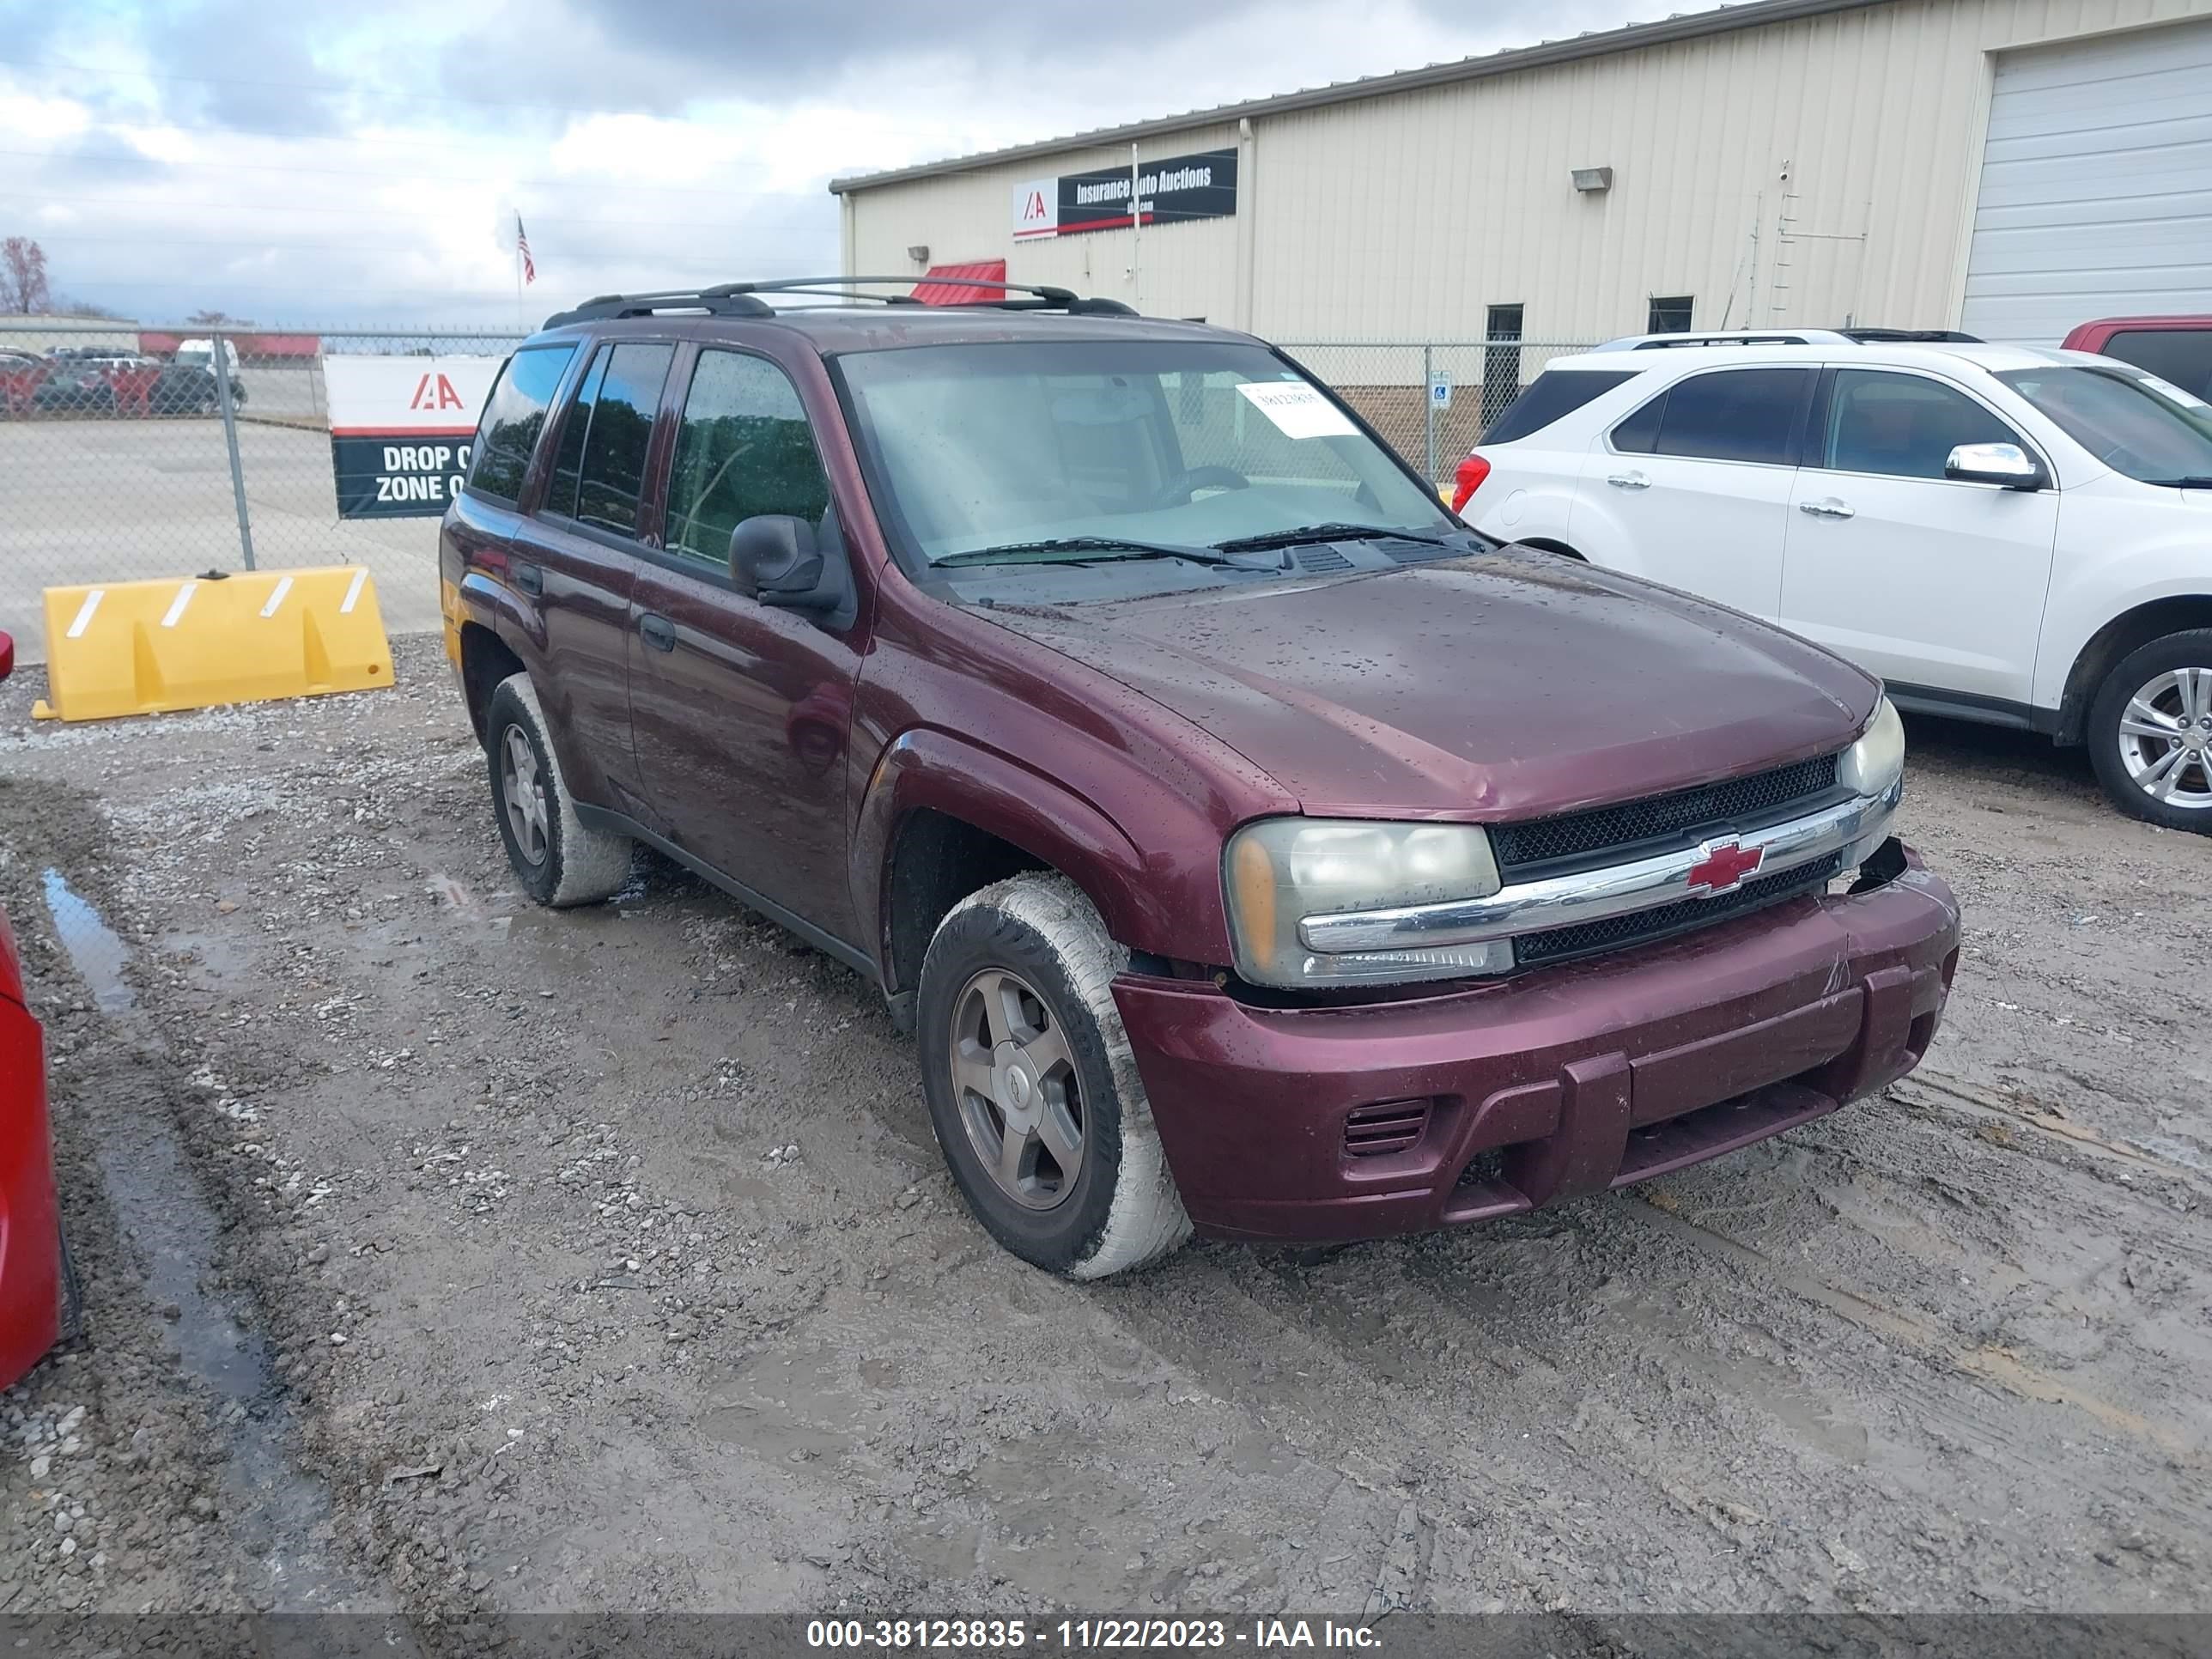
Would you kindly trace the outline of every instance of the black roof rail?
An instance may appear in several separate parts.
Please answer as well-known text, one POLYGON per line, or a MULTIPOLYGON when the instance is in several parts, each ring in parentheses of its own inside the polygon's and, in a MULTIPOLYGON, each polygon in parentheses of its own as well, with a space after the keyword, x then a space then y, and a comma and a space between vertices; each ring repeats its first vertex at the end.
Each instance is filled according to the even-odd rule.
MULTIPOLYGON (((910 292, 884 294, 860 291, 865 288, 887 285, 907 288, 932 280, 927 276, 829 276, 730 283, 698 289, 597 296, 547 318, 543 326, 549 329, 588 321, 647 316, 663 311, 702 311, 711 315, 766 318, 776 315, 775 309, 758 295, 768 294, 787 294, 904 306, 921 304, 910 292)), ((1056 286, 1013 283, 961 276, 939 280, 963 287, 999 290, 1006 298, 961 302, 1013 310, 1060 310, 1072 315, 1137 315, 1133 307, 1113 299, 1082 296, 1056 286)))
POLYGON ((1844 328, 1840 331, 1853 341, 1863 343, 1984 343, 1981 337, 1954 330, 1917 330, 1872 326, 1844 328))
MULTIPOLYGON (((1053 309, 1077 315, 1136 315, 1133 308, 1112 299, 1081 296, 1058 286, 1018 283, 959 276, 934 279, 947 285, 996 290, 1006 297, 995 301, 972 301, 961 303, 1010 309, 1053 309)), ((765 293, 830 294, 836 296, 896 304, 921 303, 909 293, 879 295, 854 291, 864 287, 884 286, 909 287, 933 281, 928 276, 857 276, 803 277, 728 284, 727 291, 750 295, 765 293)))
POLYGON ((769 317, 775 313, 768 304, 739 291, 736 284, 706 289, 594 296, 569 309, 550 315, 541 326, 550 329, 588 321, 647 316, 665 310, 703 311, 714 315, 769 317))

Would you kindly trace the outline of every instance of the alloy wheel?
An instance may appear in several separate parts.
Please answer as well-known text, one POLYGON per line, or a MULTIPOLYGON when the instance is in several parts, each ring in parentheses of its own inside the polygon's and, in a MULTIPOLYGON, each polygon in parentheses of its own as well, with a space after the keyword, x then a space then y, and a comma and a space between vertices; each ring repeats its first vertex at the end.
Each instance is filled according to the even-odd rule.
POLYGON ((2130 697, 2120 718, 2118 739, 2120 757, 2130 778, 2151 798, 2166 805, 2189 811, 2212 811, 2212 667, 2179 667, 2157 674, 2130 697))
POLYGON ((1033 1210, 1051 1210, 1073 1192, 1085 1156, 1084 1111, 1079 1080, 1063 1025, 1030 984, 1014 973, 991 968, 972 976, 953 1001, 950 1066, 955 1101, 975 1153, 998 1187, 1017 1203, 1033 1210))
POLYGON ((508 726, 502 738, 501 783, 509 827, 517 848, 529 865, 542 866, 547 855, 549 842, 549 812, 544 776, 534 749, 520 726, 508 726))

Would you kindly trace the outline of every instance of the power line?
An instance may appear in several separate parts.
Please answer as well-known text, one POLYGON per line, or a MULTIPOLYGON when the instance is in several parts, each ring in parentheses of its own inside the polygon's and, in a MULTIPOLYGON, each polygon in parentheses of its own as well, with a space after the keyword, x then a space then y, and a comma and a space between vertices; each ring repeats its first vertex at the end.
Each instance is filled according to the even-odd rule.
MULTIPOLYGON (((358 219, 396 219, 414 222, 424 217, 422 211, 283 203, 231 203, 174 198, 131 198, 52 192, 0 191, 0 199, 64 204, 75 208, 119 207, 162 210, 191 209, 234 212, 338 214, 358 219)), ((599 228, 670 228, 748 234, 759 228, 753 224, 706 222, 695 219, 644 219, 625 220, 578 219, 532 210, 531 218, 549 226, 599 228)), ((834 222, 835 206, 825 192, 818 206, 826 223, 834 222)))
MULTIPOLYGON (((0 57, 0 66, 182 84, 229 85, 313 95, 367 100, 377 102, 432 102, 439 105, 507 110, 533 110, 560 115, 571 120, 611 116, 641 115, 665 119, 660 112, 642 104, 632 107, 580 110, 562 104, 479 99, 440 92, 409 93, 342 83, 181 74, 70 63, 63 61, 0 57)), ((886 133, 942 141, 947 129, 941 125, 876 129, 886 133)), ((676 118, 688 121, 698 118, 686 115, 676 118)))
POLYGON ((616 191, 626 193, 644 191, 732 198, 769 199, 791 196, 796 192, 636 184, 623 180, 594 184, 582 179, 507 179, 487 176, 455 174, 441 170, 367 172, 291 164, 238 162, 206 159, 172 161, 152 156, 93 155, 50 150, 0 149, 0 156, 48 160, 74 164, 201 168, 216 171, 294 173, 380 182, 422 178, 447 183, 479 183, 514 189, 616 191))
MULTIPOLYGON (((224 295, 261 292, 300 295, 301 283, 240 283, 219 278, 189 282, 144 282, 126 278, 72 279, 64 285, 72 295, 100 290, 180 290, 224 295)), ((409 304, 446 299, 514 303, 511 287, 426 289, 410 285, 402 295, 395 294, 394 285, 336 285, 318 282, 312 285, 316 294, 374 294, 389 300, 402 298, 409 304)), ((780 271, 774 262, 756 265, 716 261, 704 264, 693 261, 693 268, 711 270, 718 274, 737 270, 744 275, 729 280, 768 281, 785 274, 804 274, 806 267, 802 261, 795 271, 780 271)), ((543 303, 556 308, 565 301, 550 290, 543 303)), ((270 323, 250 325, 268 331, 285 325, 270 323)), ((21 316, 4 319, 13 324, 25 321, 21 316)))
MULTIPOLYGON (((375 244, 299 241, 271 242, 256 239, 242 246, 240 238, 179 238, 155 235, 88 235, 68 231, 40 230, 33 238, 43 246, 65 246, 82 244, 142 247, 224 247, 258 254, 267 252, 393 252, 421 248, 428 245, 398 240, 375 244)), ((556 243, 552 246, 556 257, 568 251, 556 243)), ((833 225, 822 227, 825 236, 834 232, 833 225)), ((750 229, 745 240, 755 240, 750 229)))

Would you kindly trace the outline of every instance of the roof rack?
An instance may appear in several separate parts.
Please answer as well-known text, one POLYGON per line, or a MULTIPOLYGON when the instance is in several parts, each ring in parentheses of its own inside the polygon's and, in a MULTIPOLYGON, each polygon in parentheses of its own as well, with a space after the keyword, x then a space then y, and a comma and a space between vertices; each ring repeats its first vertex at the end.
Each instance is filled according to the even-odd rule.
POLYGON ((1720 346, 1781 345, 1798 346, 1835 342, 1838 337, 1829 330, 1791 331, 1740 331, 1723 333, 1668 333, 1636 337, 1608 343, 1599 349, 1644 350, 1720 346))
POLYGON ((1954 330, 1917 330, 1871 326, 1868 327, 1849 327, 1841 331, 1848 338, 1862 343, 1985 343, 1980 337, 1954 330))
POLYGON ((1908 330, 1881 327, 1818 328, 1796 330, 1741 331, 1699 332, 1674 332, 1632 336, 1607 342, 1591 349, 1601 352, 1733 346, 1784 345, 1790 346, 1886 343, 1982 343, 1978 337, 1950 330, 1908 330))
MULTIPOLYGON (((710 315, 764 318, 776 315, 775 309, 758 296, 766 294, 811 295, 902 306, 922 304, 909 293, 885 294, 864 291, 866 287, 891 286, 908 288, 925 279, 910 276, 830 276, 732 283, 697 289, 597 296, 547 318, 543 326, 549 329, 584 322, 648 316, 663 312, 703 312, 710 315)), ((963 286, 998 290, 1006 296, 999 300, 962 302, 966 305, 1013 310, 1057 310, 1071 315, 1137 315, 1132 307, 1114 299, 1079 296, 1065 288, 962 278, 963 286)))

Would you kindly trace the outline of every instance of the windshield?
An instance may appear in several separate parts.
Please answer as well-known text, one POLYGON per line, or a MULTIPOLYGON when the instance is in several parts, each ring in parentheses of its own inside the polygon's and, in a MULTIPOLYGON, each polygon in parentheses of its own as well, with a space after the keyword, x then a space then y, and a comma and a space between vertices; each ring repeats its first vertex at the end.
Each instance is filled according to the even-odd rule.
POLYGON ((2212 479, 2212 405, 2155 377, 2118 367, 2054 366, 2045 368, 2003 372, 1997 376, 2106 465, 2129 477, 2151 483, 2212 479))
MULTIPOLYGON (((1262 348, 1227 342, 1132 340, 927 346, 844 355, 836 360, 875 475, 883 516, 908 560, 930 566, 1020 558, 1109 562, 1117 555, 1171 558, 1327 526, 1355 538, 1368 529, 1463 539, 1434 497, 1314 386, 1262 348)), ((1280 563, 1236 556, 1206 561, 1217 572, 1280 563)))

